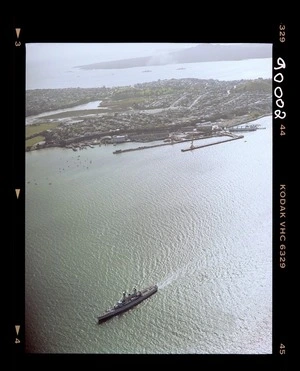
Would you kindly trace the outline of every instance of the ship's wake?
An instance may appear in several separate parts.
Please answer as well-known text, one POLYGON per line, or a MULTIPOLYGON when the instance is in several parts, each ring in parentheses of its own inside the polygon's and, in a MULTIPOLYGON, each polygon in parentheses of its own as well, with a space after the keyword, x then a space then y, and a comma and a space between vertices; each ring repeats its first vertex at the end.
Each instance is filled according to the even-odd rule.
POLYGON ((167 287, 173 283, 174 282, 180 280, 189 279, 194 279, 196 275, 198 275, 202 282, 205 276, 203 274, 199 273, 201 266, 198 260, 196 262, 196 260, 191 262, 171 273, 164 279, 158 283, 158 287, 159 289, 163 289, 167 287))

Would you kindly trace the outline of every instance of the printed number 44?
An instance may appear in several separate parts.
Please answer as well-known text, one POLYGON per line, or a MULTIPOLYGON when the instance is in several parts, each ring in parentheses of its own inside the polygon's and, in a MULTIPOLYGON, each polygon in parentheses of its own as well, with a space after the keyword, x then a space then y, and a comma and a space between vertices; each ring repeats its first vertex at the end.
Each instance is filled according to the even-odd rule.
POLYGON ((280 136, 282 136, 286 134, 285 129, 286 129, 284 125, 282 123, 280 126, 280 136))

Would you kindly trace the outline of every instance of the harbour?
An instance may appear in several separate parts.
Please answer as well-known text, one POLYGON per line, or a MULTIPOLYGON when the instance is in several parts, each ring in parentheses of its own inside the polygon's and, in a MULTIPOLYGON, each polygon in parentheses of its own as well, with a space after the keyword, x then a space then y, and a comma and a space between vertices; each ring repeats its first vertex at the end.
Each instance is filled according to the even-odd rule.
MULTIPOLYGON (((272 354, 272 116, 260 119, 254 122, 267 129, 243 133, 245 140, 234 140, 223 146, 217 145, 208 146, 199 151, 181 152, 188 142, 158 147, 138 152, 129 152, 124 156, 114 156, 110 145, 86 149, 79 153, 63 148, 50 148, 26 153, 26 195, 25 238, 26 352, 35 353, 142 354, 272 354), (159 290, 152 299, 141 303, 133 309, 113 318, 99 326, 96 320, 101 312, 110 307, 124 290, 131 291, 132 287, 143 288, 156 282, 159 290), (136 331, 143 324, 143 331, 136 331)), ((120 149, 132 148, 132 143, 117 144, 120 149)))
POLYGON ((155 148, 165 146, 179 144, 187 142, 191 142, 191 146, 190 147, 185 149, 181 149, 182 152, 184 152, 196 149, 203 148, 208 146, 215 145, 227 142, 238 139, 241 139, 245 136, 239 135, 239 136, 226 132, 228 133, 221 133, 214 135, 208 135, 197 137, 194 139, 183 139, 179 141, 171 141, 167 143, 162 143, 145 146, 140 146, 132 148, 123 149, 119 149, 113 152, 113 154, 119 154, 129 152, 155 148), (197 140, 200 140, 214 138, 225 137, 229 135, 230 139, 219 140, 212 143, 196 146, 192 143, 197 140))
MULTIPOLYGON (((266 52, 265 58, 234 60, 227 60, 187 63, 171 63, 108 69, 80 68, 91 63, 120 60, 133 48, 133 57, 140 57, 142 44, 92 45, 42 44, 30 43, 26 45, 26 140, 25 203, 25 354, 91 355, 272 355, 273 326, 272 295, 272 133, 272 44, 261 45, 266 52), (266 129, 230 132, 228 128, 247 124, 266 129), (181 151, 201 144, 201 150, 181 151), (71 58, 67 58, 69 48, 75 52, 71 58), (245 139, 234 141, 241 134, 245 139)), ((144 56, 160 56, 155 50, 149 54, 148 43, 144 56)))

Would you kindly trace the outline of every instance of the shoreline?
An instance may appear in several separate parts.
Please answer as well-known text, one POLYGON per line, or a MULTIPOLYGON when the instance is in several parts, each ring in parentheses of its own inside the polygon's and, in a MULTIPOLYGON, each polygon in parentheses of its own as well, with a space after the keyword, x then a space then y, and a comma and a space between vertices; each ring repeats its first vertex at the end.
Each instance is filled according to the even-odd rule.
MULTIPOLYGON (((38 151, 38 150, 50 148, 63 148, 71 150, 76 151, 103 145, 117 145, 112 143, 101 143, 101 138, 105 137, 108 133, 103 133, 103 135, 99 137, 98 135, 85 140, 83 139, 76 142, 71 143, 67 144, 59 144, 59 143, 40 145, 34 146, 34 148, 26 149, 25 153, 26 152, 38 151)), ((265 117, 272 117, 272 114, 264 114, 255 119, 251 119, 240 121, 237 123, 228 124, 226 127, 227 131, 230 128, 250 123, 250 122, 254 123, 259 120, 265 117)), ((176 144, 187 142, 191 142, 192 137, 170 142, 153 145, 143 146, 137 147, 141 149, 148 148, 153 148, 161 146, 176 144)), ((232 133, 221 131, 216 134, 207 135, 198 133, 198 138, 195 137, 194 140, 206 139, 218 136, 222 136, 227 135, 231 137, 232 133)), ((122 143, 151 143, 159 141, 167 140, 168 139, 155 138, 148 140, 127 140, 122 143)), ((120 152, 114 151, 113 153, 129 152, 125 149, 120 152)), ((158 137, 161 131, 157 131, 157 135, 158 137)), ((155 136, 155 131, 151 134, 155 136)))
POLYGON ((41 113, 36 115, 32 115, 25 117, 25 125, 31 125, 35 124, 35 121, 41 119, 48 119, 50 116, 50 119, 53 115, 55 119, 55 115, 59 115, 66 112, 74 112, 74 115, 70 114, 70 118, 76 114, 76 111, 98 110, 102 109, 100 107, 102 100, 94 100, 96 101, 91 101, 87 103, 74 106, 67 108, 60 109, 41 113), (91 107, 94 106, 96 107, 91 107))
POLYGON ((253 121, 267 114, 271 114, 271 80, 258 79, 222 82, 217 80, 190 79, 174 79, 159 81, 123 88, 108 89, 102 88, 97 91, 74 90, 60 91, 44 91, 39 94, 35 91, 31 92, 28 102, 28 110, 34 111, 41 101, 49 102, 43 109, 65 105, 75 100, 79 103, 71 109, 56 110, 57 114, 52 114, 45 112, 30 125, 26 125, 26 150, 38 149, 47 147, 72 145, 76 147, 85 143, 92 144, 107 137, 113 140, 109 143, 114 143, 114 138, 118 136, 117 143, 121 142, 120 137, 125 136, 132 141, 145 142, 156 140, 166 140, 172 137, 181 137, 201 133, 205 134, 228 129, 230 127, 253 121), (90 101, 80 105, 85 98, 90 101), (91 105, 98 107, 91 109, 91 105))

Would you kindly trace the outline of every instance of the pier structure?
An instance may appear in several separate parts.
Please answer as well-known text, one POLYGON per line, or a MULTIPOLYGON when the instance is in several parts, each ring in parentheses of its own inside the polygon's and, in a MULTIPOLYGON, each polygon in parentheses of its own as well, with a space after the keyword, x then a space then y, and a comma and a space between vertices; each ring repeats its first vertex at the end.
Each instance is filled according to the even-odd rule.
MULTIPOLYGON (((197 140, 197 138, 192 138, 192 142, 190 139, 187 139, 176 142, 172 141, 172 142, 158 144, 145 146, 141 146, 134 148, 123 149, 119 149, 113 152, 113 154, 118 154, 135 151, 153 148, 182 143, 185 142, 189 142, 191 141, 191 145, 189 148, 185 149, 181 149, 182 152, 190 151, 193 150, 222 143, 227 142, 234 140, 243 138, 245 136, 241 135, 237 135, 227 132, 217 136, 229 136, 230 138, 231 139, 220 140, 216 142, 208 144, 197 146, 194 145, 194 140, 197 140)), ((205 138, 198 138, 199 141, 201 139, 208 139, 207 135, 205 138)), ((213 136, 208 137, 211 138, 215 136, 213 136)))
POLYGON ((191 151, 194 150, 206 147, 215 145, 220 144, 231 141, 239 139, 241 139, 245 136, 242 135, 238 135, 240 136, 236 136, 229 138, 231 139, 227 139, 220 141, 219 141, 212 143, 196 146, 192 143, 190 147, 185 149, 181 149, 181 152, 191 151))

